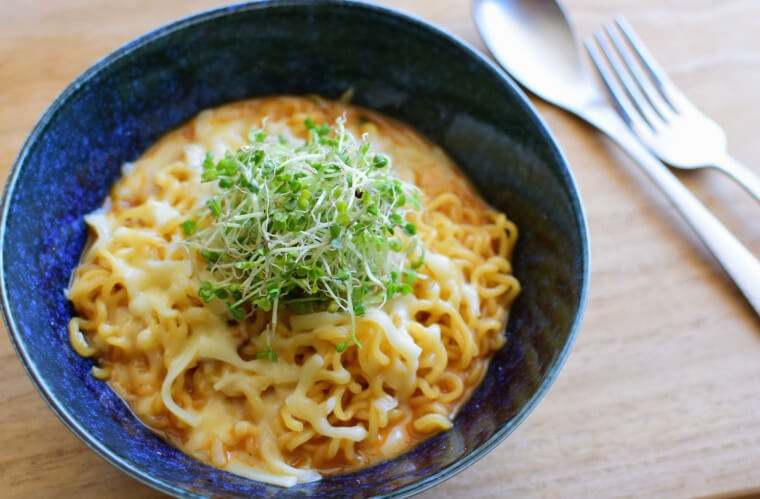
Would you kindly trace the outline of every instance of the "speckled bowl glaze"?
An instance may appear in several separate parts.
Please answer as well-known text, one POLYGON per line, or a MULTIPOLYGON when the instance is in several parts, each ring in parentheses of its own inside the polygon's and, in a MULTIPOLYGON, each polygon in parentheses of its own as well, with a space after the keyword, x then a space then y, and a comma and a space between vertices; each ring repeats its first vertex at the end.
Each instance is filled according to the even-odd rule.
POLYGON ((5 189, 0 222, 2 270, 1 288, 4 319, 20 358, 39 391, 62 421, 99 455, 134 478, 176 497, 210 496, 323 497, 407 496, 435 485, 476 461, 511 433, 543 397, 570 351, 585 305, 589 270, 587 234, 581 203, 569 168, 551 135, 521 91, 490 62, 457 39, 420 20, 376 6, 335 0, 298 0, 235 5, 184 19, 155 31, 115 51, 78 77, 45 112, 20 151, 5 189), (494 358, 485 380, 457 418, 453 428, 395 459, 360 471, 286 489, 255 482, 207 466, 175 449, 142 426, 108 386, 89 375, 92 362, 75 354, 68 341, 67 323, 74 312, 62 293, 88 239, 83 216, 101 205, 125 161, 133 160, 162 135, 204 109, 247 97, 277 94, 319 94, 333 99, 353 87, 355 102, 408 122, 443 147, 458 163, 492 205, 509 214, 522 232, 514 256, 514 271, 525 288, 513 308, 507 329, 508 343, 494 358))

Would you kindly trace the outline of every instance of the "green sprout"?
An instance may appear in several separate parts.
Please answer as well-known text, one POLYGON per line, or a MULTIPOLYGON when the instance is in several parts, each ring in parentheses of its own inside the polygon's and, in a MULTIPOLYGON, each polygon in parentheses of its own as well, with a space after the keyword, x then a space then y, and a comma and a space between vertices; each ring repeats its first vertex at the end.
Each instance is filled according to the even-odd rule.
MULTIPOLYGON (((271 332, 275 332, 278 312, 283 305, 298 313, 315 311, 344 312, 351 316, 351 342, 362 348, 355 336, 355 318, 364 314, 368 307, 381 306, 389 299, 412 292, 411 284, 424 260, 424 252, 416 235, 417 227, 406 219, 407 212, 421 209, 418 188, 397 178, 391 169, 391 157, 371 151, 366 136, 358 139, 345 129, 345 119, 339 117, 334 126, 316 124, 308 118, 304 121, 310 136, 308 141, 268 135, 263 129, 249 133, 249 142, 235 152, 228 151, 216 162, 210 152, 203 163, 202 181, 218 183, 218 192, 193 219, 182 224, 187 246, 199 251, 215 280, 202 282, 198 294, 205 303, 216 299, 225 300, 231 316, 240 322, 257 308, 272 313, 271 332)), ((258 353, 260 358, 277 359, 270 342, 268 351, 258 353)), ((340 353, 350 345, 347 340, 336 347, 340 353)))

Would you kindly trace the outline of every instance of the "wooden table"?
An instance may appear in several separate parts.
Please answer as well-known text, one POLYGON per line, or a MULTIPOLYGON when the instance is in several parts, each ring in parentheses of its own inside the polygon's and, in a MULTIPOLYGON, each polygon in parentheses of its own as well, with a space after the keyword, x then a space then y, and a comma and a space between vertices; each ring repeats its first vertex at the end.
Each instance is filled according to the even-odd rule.
MULTIPOLYGON (((572 354, 549 394, 518 430, 483 460, 422 496, 434 498, 530 496, 541 497, 673 496, 742 495, 760 492, 760 320, 668 203, 627 158, 592 130, 549 106, 536 103, 569 158, 582 193, 591 233, 592 277, 587 313, 572 354)), ((567 0, 567 9, 585 37, 616 13, 624 13, 693 101, 726 128, 733 154, 760 175, 760 91, 760 2, 753 0, 714 1, 710 0, 567 0)), ((44 109, 69 82, 98 59, 138 35, 180 17, 225 3, 213 0, 136 1, 48 0, 24 7, 20 1, 0 2, 0 175, 5 178, 23 140, 44 109)), ((124 475, 94 454, 59 422, 29 382, 5 334, 0 335, 0 497, 158 497, 158 493, 124 475)), ((756 253, 760 256, 760 205, 715 171, 680 175, 684 182, 756 253)), ((472 20, 468 0, 382 0, 387 4, 430 20, 484 50, 472 20)))

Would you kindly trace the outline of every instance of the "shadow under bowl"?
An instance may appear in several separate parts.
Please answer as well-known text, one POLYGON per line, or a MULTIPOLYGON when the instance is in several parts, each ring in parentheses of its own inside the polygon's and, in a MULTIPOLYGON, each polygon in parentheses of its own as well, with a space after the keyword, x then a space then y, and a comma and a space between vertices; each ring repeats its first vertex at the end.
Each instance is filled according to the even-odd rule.
POLYGON ((4 194, 0 224, 2 260, 0 287, 4 317, 12 341, 30 377, 53 410, 72 431, 101 456, 136 479, 178 497, 266 496, 270 497, 401 496, 416 493, 438 483, 476 461, 513 431, 546 392, 567 356, 580 323, 586 299, 589 268, 587 234, 582 207, 570 170, 556 143, 522 92, 494 65, 460 41, 422 21, 385 8, 336 0, 297 0, 236 5, 200 14, 163 27, 115 51, 80 76, 51 104, 29 136, 14 165, 4 194), (488 202, 515 221, 521 233, 513 258, 514 272, 524 287, 507 325, 508 344, 495 355, 484 381, 456 419, 454 427, 397 458, 360 471, 286 489, 251 481, 205 465, 177 450, 143 426, 106 384, 90 376, 92 361, 78 356, 69 345, 67 324, 74 311, 63 294, 89 235, 82 217, 100 206, 125 162, 135 159, 163 134, 207 108, 249 97, 279 94, 316 94, 335 99, 350 87, 354 92, 353 102, 379 111, 413 126, 452 155, 488 202))

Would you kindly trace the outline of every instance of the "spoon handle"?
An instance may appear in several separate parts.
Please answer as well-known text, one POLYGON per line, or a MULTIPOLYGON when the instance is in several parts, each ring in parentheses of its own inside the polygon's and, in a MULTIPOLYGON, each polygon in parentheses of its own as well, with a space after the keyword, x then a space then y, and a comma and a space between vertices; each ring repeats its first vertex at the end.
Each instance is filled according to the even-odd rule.
POLYGON ((760 315, 760 262, 665 166, 642 145, 612 108, 592 108, 586 113, 578 113, 587 121, 609 136, 638 163, 646 174, 665 195, 684 218, 739 288, 755 311, 760 315))

